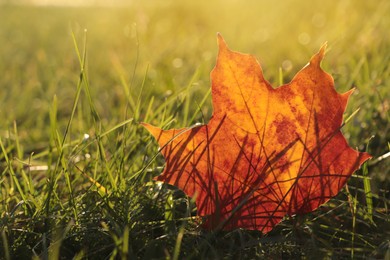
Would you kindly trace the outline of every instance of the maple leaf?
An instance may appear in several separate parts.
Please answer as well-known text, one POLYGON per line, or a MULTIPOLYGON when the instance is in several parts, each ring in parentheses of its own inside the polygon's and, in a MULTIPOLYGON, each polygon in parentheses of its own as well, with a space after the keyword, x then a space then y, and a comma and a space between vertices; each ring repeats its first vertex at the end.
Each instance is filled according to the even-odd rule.
POLYGON ((286 215, 301 214, 313 211, 339 192, 353 172, 357 170, 371 156, 366 153, 360 153, 349 147, 340 130, 347 101, 353 90, 340 94, 335 91, 333 78, 319 67, 325 51, 325 45, 311 58, 310 63, 297 73, 290 83, 275 89, 264 79, 261 67, 254 56, 234 52, 229 49, 222 37, 218 35, 219 52, 216 65, 211 74, 213 114, 208 124, 189 128, 165 130, 143 123, 141 124, 156 138, 166 161, 164 172, 156 179, 176 186, 196 200, 198 214, 205 217, 205 228, 230 230, 236 228, 243 228, 268 232, 286 215))

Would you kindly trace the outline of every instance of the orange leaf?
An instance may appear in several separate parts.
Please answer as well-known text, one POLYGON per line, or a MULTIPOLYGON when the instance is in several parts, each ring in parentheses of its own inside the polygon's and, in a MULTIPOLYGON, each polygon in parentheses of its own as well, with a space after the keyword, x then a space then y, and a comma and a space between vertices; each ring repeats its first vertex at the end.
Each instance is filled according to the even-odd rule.
POLYGON ((311 212, 337 194, 354 171, 371 156, 366 153, 360 153, 349 147, 340 130, 344 111, 352 90, 340 95, 335 91, 333 78, 319 67, 325 51, 326 44, 311 59, 309 64, 299 71, 290 83, 275 89, 263 78, 262 70, 255 57, 231 51, 227 46, 222 37, 218 34, 219 52, 216 65, 211 74, 212 88, 213 115, 208 124, 191 128, 165 130, 142 123, 157 140, 166 161, 164 172, 156 179, 176 186, 181 189, 188 195, 196 198, 198 214, 206 217, 205 226, 210 229, 220 228, 228 230, 238 227, 269 232, 285 215, 300 214, 311 212))

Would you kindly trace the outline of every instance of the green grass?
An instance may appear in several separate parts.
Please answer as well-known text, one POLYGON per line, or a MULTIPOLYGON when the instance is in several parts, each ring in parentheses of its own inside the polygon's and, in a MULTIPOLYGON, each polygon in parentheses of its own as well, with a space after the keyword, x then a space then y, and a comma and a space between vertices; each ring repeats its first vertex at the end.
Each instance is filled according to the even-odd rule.
POLYGON ((73 8, 0 5, 0 258, 31 258, 54 259, 59 258, 165 258, 175 259, 190 258, 236 258, 240 259, 261 258, 390 258, 389 189, 390 157, 380 157, 389 152, 390 60, 390 22, 388 1, 300 1, 289 0, 274 4, 263 1, 161 1, 149 0, 118 8, 91 7, 73 8), (340 93, 356 87, 346 112, 346 118, 360 108, 342 130, 353 148, 369 151, 375 157, 353 176, 339 195, 314 212, 305 216, 288 217, 268 235, 239 229, 229 232, 209 232, 202 229, 193 202, 176 188, 149 181, 161 172, 164 162, 153 139, 138 123, 143 121, 164 127, 181 127, 207 121, 212 114, 209 73, 214 65, 217 52, 216 32, 221 32, 231 49, 256 55, 262 64, 265 76, 275 88, 281 81, 288 82, 319 48, 323 42, 328 41, 329 50, 321 66, 335 77, 336 88, 340 93))

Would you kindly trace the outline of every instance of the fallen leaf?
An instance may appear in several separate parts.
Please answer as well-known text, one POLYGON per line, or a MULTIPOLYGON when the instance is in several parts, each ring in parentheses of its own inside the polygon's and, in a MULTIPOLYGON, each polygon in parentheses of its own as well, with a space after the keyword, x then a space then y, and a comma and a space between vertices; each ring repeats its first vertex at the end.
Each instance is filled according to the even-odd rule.
POLYGON ((349 147, 340 130, 347 101, 353 90, 340 94, 335 91, 333 78, 319 67, 323 58, 326 44, 311 58, 310 63, 297 73, 291 82, 275 89, 264 79, 261 67, 254 56, 239 53, 230 50, 221 36, 218 35, 219 52, 216 65, 211 74, 212 84, 212 100, 214 111, 208 124, 189 128, 165 130, 143 123, 141 124, 156 138, 166 161, 164 172, 156 179, 176 186, 196 200, 198 214, 205 217, 205 227, 209 229, 219 229, 230 230, 236 228, 242 228, 261 231, 266 234, 287 215, 300 214, 311 212, 337 194, 351 175, 355 171, 371 156, 366 153, 360 153, 349 147))

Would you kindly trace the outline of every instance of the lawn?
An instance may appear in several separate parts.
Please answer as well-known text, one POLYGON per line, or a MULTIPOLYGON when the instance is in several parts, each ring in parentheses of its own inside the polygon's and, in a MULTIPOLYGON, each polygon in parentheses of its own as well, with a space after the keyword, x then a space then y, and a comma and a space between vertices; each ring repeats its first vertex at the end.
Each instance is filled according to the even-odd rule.
POLYGON ((390 65, 390 2, 386 0, 368 1, 306 1, 290 0, 277 2, 222 0, 211 1, 147 0, 131 2, 127 5, 70 7, 0 4, 0 258, 9 259, 85 259, 154 259, 204 259, 359 258, 390 258, 390 221, 389 216, 390 174, 390 65), (374 157, 354 174, 339 194, 317 210, 307 215, 287 217, 269 234, 241 229, 214 232, 203 229, 193 201, 175 187, 153 181, 163 170, 164 160, 153 137, 138 123, 146 122, 165 128, 178 128, 207 122, 211 116, 210 74, 218 53, 216 33, 221 33, 231 49, 255 55, 262 65, 265 78, 275 87, 290 81, 324 42, 328 42, 328 50, 321 66, 334 77, 336 89, 340 93, 356 88, 348 103, 345 118, 353 117, 343 126, 342 131, 351 147, 371 153, 374 157))

